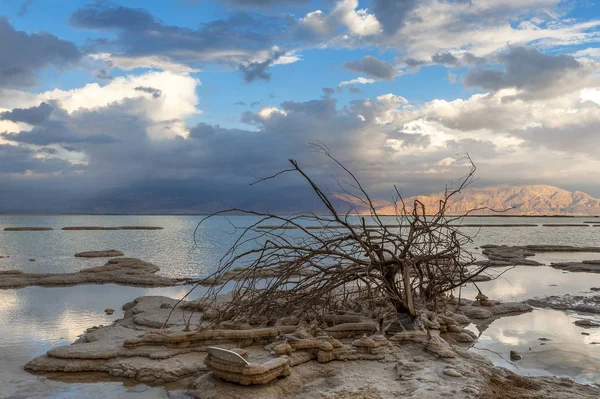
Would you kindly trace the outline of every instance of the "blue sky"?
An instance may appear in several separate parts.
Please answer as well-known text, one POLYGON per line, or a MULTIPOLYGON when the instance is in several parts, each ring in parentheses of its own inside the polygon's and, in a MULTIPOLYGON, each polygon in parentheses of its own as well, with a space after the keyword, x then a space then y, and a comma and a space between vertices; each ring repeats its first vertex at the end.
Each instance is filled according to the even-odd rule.
POLYGON ((589 171, 600 167, 595 145, 600 144, 600 4, 595 1, 525 0, 521 1, 385 0, 236 0, 124 1, 8 0, 0 4, 0 51, 10 55, 0 62, 0 182, 12 199, 0 211, 126 211, 136 204, 148 211, 207 211, 223 205, 257 205, 293 210, 312 203, 295 181, 282 182, 294 199, 264 201, 278 185, 247 191, 252 177, 285 168, 287 158, 303 159, 314 174, 327 182, 330 170, 307 146, 316 139, 326 143, 340 160, 358 172, 378 198, 387 199, 395 183, 409 195, 436 191, 465 171, 459 154, 468 152, 479 166, 479 185, 516 184, 552 184, 571 190, 580 189, 600 197, 600 184, 590 179, 589 171), (42 196, 47 201, 27 202, 32 195, 42 196), (63 193, 50 193, 52 187, 60 187, 63 193))

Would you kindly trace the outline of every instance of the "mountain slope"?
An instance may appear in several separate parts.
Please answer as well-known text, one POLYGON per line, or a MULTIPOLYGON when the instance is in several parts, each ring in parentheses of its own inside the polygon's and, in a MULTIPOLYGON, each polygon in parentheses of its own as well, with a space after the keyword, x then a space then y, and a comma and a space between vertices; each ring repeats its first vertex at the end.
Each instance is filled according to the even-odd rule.
MULTIPOLYGON (((512 208, 503 214, 508 215, 600 215, 600 200, 580 191, 571 192, 553 186, 543 185, 533 185, 517 186, 504 185, 482 188, 468 188, 451 198, 448 214, 462 214, 474 208, 486 207, 496 210, 501 210, 512 208)), ((405 199, 406 206, 411 208, 416 198, 424 204, 428 213, 434 213, 439 206, 439 200, 444 197, 442 193, 425 196, 416 196, 405 199)), ((379 214, 394 214, 394 208, 391 204, 378 209, 379 214)), ((479 215, 494 213, 488 210, 474 212, 479 215)))

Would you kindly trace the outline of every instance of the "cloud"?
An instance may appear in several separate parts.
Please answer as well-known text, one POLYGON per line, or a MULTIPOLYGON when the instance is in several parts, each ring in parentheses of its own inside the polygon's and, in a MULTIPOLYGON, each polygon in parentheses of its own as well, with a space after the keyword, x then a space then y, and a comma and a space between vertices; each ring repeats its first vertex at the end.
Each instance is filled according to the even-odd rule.
POLYGON ((373 11, 375 16, 382 26, 386 33, 395 33, 399 28, 403 26, 408 15, 418 4, 417 0, 405 0, 401 1, 393 0, 373 0, 373 11))
POLYGON ((222 2, 230 4, 235 6, 250 7, 257 7, 278 6, 282 7, 289 6, 297 6, 309 4, 312 0, 221 0, 222 2))
POLYGON ((349 85, 362 84, 370 84, 376 82, 374 81, 376 80, 367 78, 361 77, 359 77, 354 79, 340 82, 338 86, 341 87, 349 85))
POLYGON ((23 17, 29 13, 29 10, 30 8, 33 4, 33 0, 25 0, 21 5, 17 14, 18 16, 23 17))
POLYGON ((487 69, 481 68, 469 71, 464 78, 464 84, 468 87, 477 87, 495 92, 503 89, 514 88, 523 92, 509 96, 515 98, 562 95, 574 90, 578 90, 589 83, 596 69, 595 65, 584 65, 570 55, 551 55, 545 54, 534 48, 518 46, 510 48, 496 57, 504 69, 487 69))
POLYGON ((365 9, 356 9, 359 5, 358 0, 339 0, 336 4, 332 12, 332 18, 339 21, 348 28, 350 33, 360 36, 367 36, 379 33, 381 29, 380 24, 376 17, 365 9))
POLYGON ((0 17, 0 54, 4 54, 0 59, 0 87, 25 87, 34 85, 39 71, 48 67, 65 68, 79 61, 83 56, 73 43, 60 39, 51 34, 42 32, 29 34, 25 32, 15 30, 5 17, 0 17))
POLYGON ((140 91, 151 94, 153 98, 157 98, 161 96, 162 95, 162 91, 158 89, 152 87, 138 86, 134 88, 134 90, 139 91, 140 91))
POLYGON ((50 104, 43 102, 38 106, 26 109, 16 108, 11 111, 0 112, 0 120, 6 120, 14 122, 21 122, 26 123, 30 125, 37 125, 48 119, 48 118, 54 109, 50 104))
POLYGON ((37 157, 35 151, 26 147, 7 144, 0 144, 0 174, 17 174, 40 173, 55 173, 64 170, 69 170, 71 167, 70 163, 60 159, 54 158, 37 157))
POLYGON ((392 80, 398 73, 397 69, 390 63, 386 61, 378 59, 372 56, 366 56, 356 61, 346 62, 343 67, 354 72, 363 73, 372 78, 386 80, 392 80))
POLYGON ((178 73, 196 71, 202 66, 211 63, 216 63, 228 67, 235 66, 243 72, 248 81, 269 76, 264 70, 276 61, 282 54, 277 57, 273 55, 265 61, 256 61, 266 51, 271 51, 275 37, 286 37, 290 21, 288 17, 282 18, 238 11, 225 19, 202 23, 199 28, 193 29, 165 24, 159 21, 147 11, 101 2, 78 9, 71 16, 69 21, 71 25, 78 28, 112 32, 116 32, 116 38, 105 43, 99 42, 93 47, 93 52, 99 54, 99 58, 109 60, 116 66, 124 68, 153 67, 178 73))
POLYGON ((257 79, 270 80, 271 74, 266 72, 267 68, 274 64, 284 53, 280 51, 274 51, 266 60, 258 62, 252 62, 246 65, 242 65, 238 68, 243 72, 244 80, 249 83, 257 79))
MULTIPOLYGON (((397 19, 401 24, 399 29, 391 31, 387 29, 382 14, 374 7, 375 14, 384 27, 385 33, 377 44, 393 47, 403 52, 405 58, 417 60, 428 60, 436 54, 451 54, 459 58, 457 53, 467 51, 477 57, 485 57, 505 48, 508 43, 515 46, 528 44, 546 48, 565 45, 579 45, 597 40, 596 30, 600 24, 597 20, 581 22, 557 17, 559 0, 540 0, 499 2, 493 1, 459 2, 443 0, 424 0, 416 4, 404 18, 397 19)), ((382 8, 391 15, 389 8, 382 8)))

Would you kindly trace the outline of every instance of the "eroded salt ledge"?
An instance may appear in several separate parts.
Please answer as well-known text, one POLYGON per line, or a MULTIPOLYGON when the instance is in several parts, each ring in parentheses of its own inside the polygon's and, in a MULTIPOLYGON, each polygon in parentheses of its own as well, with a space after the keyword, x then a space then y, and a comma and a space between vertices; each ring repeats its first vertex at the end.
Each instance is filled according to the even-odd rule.
MULTIPOLYGON (((378 325, 362 314, 325 315, 319 323, 290 317, 266 324, 258 318, 247 323, 226 322, 208 327, 210 313, 204 302, 179 302, 168 297, 153 296, 139 298, 123 306, 124 317, 110 326, 90 328, 75 344, 55 348, 28 363, 24 368, 36 372, 69 372, 98 371, 150 384, 161 384, 179 380, 188 381, 189 393, 198 398, 313 398, 317 396, 329 398, 438 398, 442 396, 466 398, 597 398, 600 392, 592 387, 579 385, 567 379, 543 377, 532 378, 520 377, 504 369, 494 367, 489 360, 460 346, 458 342, 473 342, 474 334, 463 328, 471 321, 468 316, 482 318, 531 310, 529 306, 522 304, 503 304, 483 298, 475 302, 453 300, 447 303, 445 313, 425 312, 420 321, 426 330, 378 333, 378 325), (288 367, 290 375, 264 385, 246 386, 224 382, 211 373, 205 363, 205 348, 212 345, 227 348, 243 348, 251 362, 261 364, 278 362, 283 367, 288 367), (504 396, 508 390, 514 396, 504 396)), ((262 384, 264 380, 247 376, 239 382, 262 384)))
POLYGON ((598 253, 598 259, 585 260, 581 262, 570 262, 550 263, 551 267, 572 272, 577 272, 600 273, 600 247, 584 247, 570 246, 538 245, 514 246, 498 245, 484 245, 480 247, 483 249, 482 253, 490 260, 477 262, 480 264, 486 264, 493 267, 514 266, 540 266, 544 264, 528 258, 534 256, 538 253, 560 252, 587 253, 598 253))
POLYGON ((83 284, 102 284, 113 283, 125 285, 152 287, 161 287, 178 285, 187 280, 181 279, 173 279, 155 274, 160 270, 158 266, 148 263, 136 258, 112 258, 105 265, 96 267, 88 268, 72 273, 25 273, 19 270, 10 270, 0 271, 0 289, 22 288, 29 286, 63 286, 83 284))

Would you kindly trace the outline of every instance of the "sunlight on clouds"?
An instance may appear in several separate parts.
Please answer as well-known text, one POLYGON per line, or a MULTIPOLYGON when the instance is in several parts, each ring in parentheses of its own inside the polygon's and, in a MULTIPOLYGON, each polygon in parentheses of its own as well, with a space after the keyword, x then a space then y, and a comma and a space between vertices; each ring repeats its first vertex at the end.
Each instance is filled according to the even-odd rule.
POLYGON ((359 84, 371 84, 375 82, 375 80, 373 79, 363 77, 359 77, 354 79, 340 82, 338 86, 341 87, 348 85, 359 84))
POLYGON ((269 119, 274 115, 279 115, 286 116, 287 114, 286 110, 281 110, 276 107, 264 107, 258 112, 258 116, 263 120, 267 120, 269 119))
POLYGON ((201 71, 186 65, 174 62, 167 57, 163 56, 143 56, 137 57, 116 55, 107 53, 98 53, 96 54, 91 54, 90 57, 95 60, 100 60, 108 63, 110 66, 119 68, 123 70, 128 71, 139 68, 147 68, 158 69, 172 72, 176 74, 187 74, 201 71))
POLYGON ((377 34, 382 30, 379 22, 374 15, 368 13, 368 10, 364 9, 355 10, 359 5, 357 0, 341 0, 336 5, 332 13, 332 17, 339 19, 348 29, 351 33, 360 36, 367 36, 377 34))

